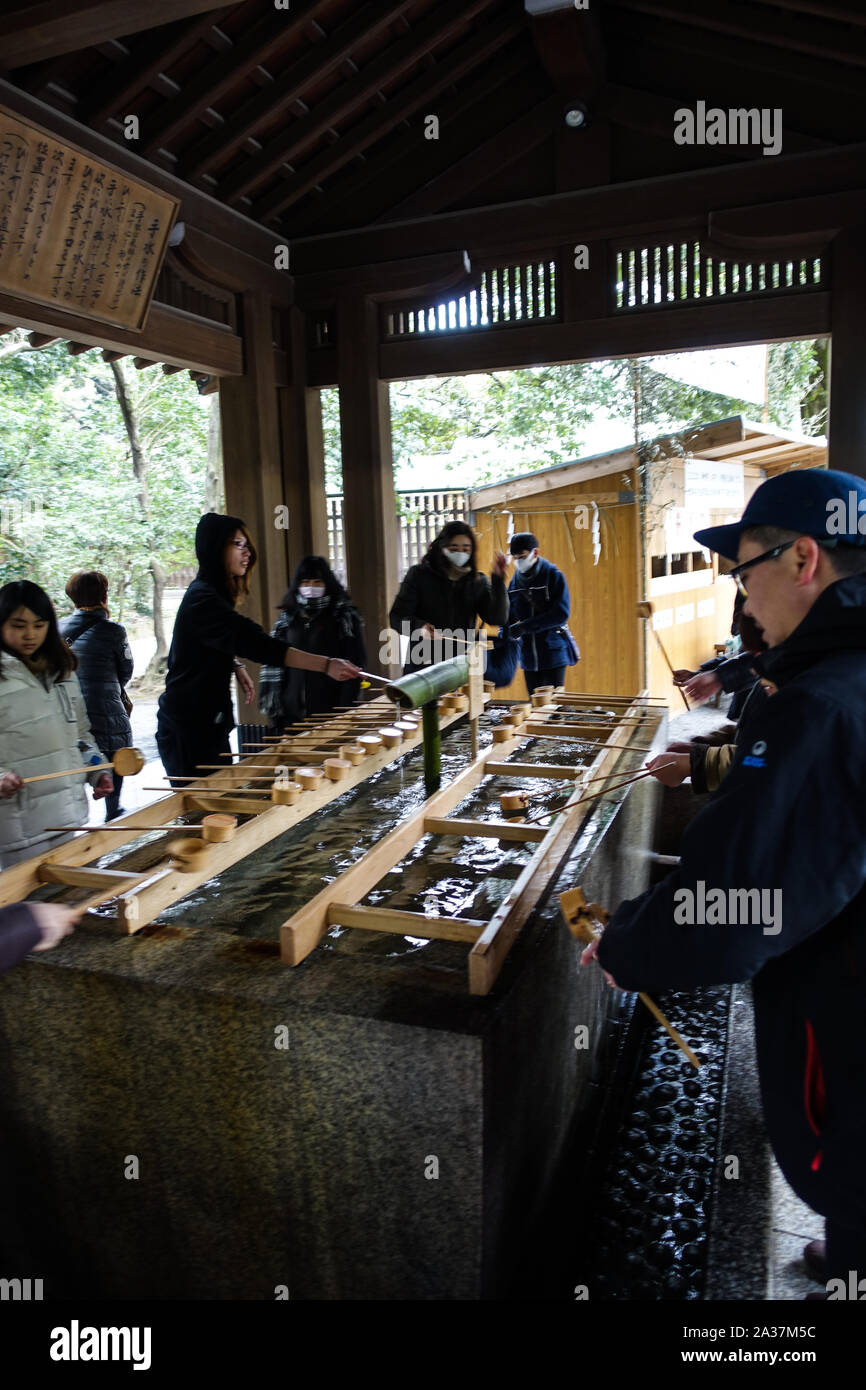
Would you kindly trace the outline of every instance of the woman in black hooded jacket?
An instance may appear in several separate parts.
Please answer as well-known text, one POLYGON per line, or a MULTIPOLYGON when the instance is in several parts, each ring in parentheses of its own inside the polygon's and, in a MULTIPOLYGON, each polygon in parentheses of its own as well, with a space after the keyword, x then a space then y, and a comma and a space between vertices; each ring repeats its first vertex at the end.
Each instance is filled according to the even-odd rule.
POLYGON ((249 591, 249 578, 258 556, 242 519, 209 512, 202 517, 196 530, 195 547, 200 568, 178 609, 169 656, 165 690, 159 700, 157 742, 165 770, 170 778, 192 777, 202 765, 215 763, 229 751, 229 735, 234 725, 231 697, 231 676, 235 669, 250 702, 254 689, 238 658, 326 673, 335 681, 357 680, 360 670, 344 659, 304 652, 268 635, 258 624, 236 612, 237 605, 249 591))

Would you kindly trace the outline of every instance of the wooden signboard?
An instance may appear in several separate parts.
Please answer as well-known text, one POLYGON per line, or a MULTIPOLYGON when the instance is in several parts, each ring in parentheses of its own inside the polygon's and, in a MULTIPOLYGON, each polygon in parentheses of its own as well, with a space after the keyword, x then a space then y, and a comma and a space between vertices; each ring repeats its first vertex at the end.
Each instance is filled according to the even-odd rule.
POLYGON ((140 183, 0 106, 0 289, 17 296, 125 328, 143 328, 180 201, 140 183))

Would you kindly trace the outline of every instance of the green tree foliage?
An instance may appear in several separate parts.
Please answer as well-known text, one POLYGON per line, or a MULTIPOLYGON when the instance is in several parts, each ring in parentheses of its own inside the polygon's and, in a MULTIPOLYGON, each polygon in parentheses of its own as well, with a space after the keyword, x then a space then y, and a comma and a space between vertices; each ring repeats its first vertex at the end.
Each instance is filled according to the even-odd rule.
MULTIPOLYGON (((46 587, 62 614, 70 609, 63 590, 70 573, 79 568, 99 568, 109 577, 112 614, 119 618, 132 607, 147 612, 151 599, 147 520, 143 517, 128 442, 109 367, 96 351, 72 358, 61 343, 36 352, 27 348, 24 334, 3 339, 0 345, 0 499, 5 505, 0 542, 0 582, 26 577, 46 587), (21 524, 22 508, 32 519, 21 524)), ((207 449, 208 404, 184 373, 167 377, 156 367, 139 373, 124 364, 148 462, 148 494, 158 542, 158 558, 167 572, 194 562, 193 537, 203 503, 207 449)))
MULTIPOLYGON (((637 435, 639 441, 738 413, 759 420, 764 402, 730 397, 681 382, 638 358, 609 362, 561 365, 451 378, 430 378, 394 383, 391 388, 392 435, 395 464, 425 455, 449 452, 460 437, 494 442, 509 448, 510 457, 499 468, 494 460, 477 477, 479 482, 495 481, 514 473, 513 448, 518 445, 523 456, 521 471, 534 471, 582 456, 588 425, 600 415, 624 421, 623 442, 637 435)), ((813 435, 825 432, 827 415, 826 340, 772 344, 769 354, 769 424, 813 435)), ((322 391, 328 490, 341 492, 339 404, 338 390, 322 391)))

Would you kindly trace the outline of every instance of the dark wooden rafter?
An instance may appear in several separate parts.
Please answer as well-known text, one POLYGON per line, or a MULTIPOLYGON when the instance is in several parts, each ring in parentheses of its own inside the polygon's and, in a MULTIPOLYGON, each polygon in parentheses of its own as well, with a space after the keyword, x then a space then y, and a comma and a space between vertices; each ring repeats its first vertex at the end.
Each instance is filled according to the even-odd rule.
MULTIPOLYGON (((245 102, 217 131, 207 136, 182 157, 181 166, 185 177, 197 177, 232 154, 263 125, 290 109, 309 86, 336 71, 358 45, 396 22, 415 0, 397 0, 397 3, 368 5, 334 31, 327 39, 316 45, 286 72, 280 73, 277 81, 245 102)), ((310 22, 330 6, 330 0, 319 0, 305 11, 305 20, 310 22)))
POLYGON ((307 276, 295 282, 296 303, 305 310, 326 306, 341 296, 358 293, 379 301, 404 298, 429 293, 432 297, 441 291, 460 292, 463 283, 471 273, 471 263, 465 252, 451 251, 427 257, 410 258, 392 262, 385 268, 379 265, 353 267, 350 271, 307 276))
POLYGON ((686 20, 661 22, 648 14, 623 8, 619 0, 613 0, 605 11, 605 25, 618 26, 628 42, 640 52, 642 67, 661 61, 671 64, 684 61, 675 56, 681 53, 691 65, 705 63, 707 68, 701 70, 700 93, 710 104, 741 105, 741 101, 730 101, 724 94, 729 85, 728 71, 754 83, 754 97, 748 104, 768 105, 758 84, 772 76, 781 81, 799 107, 808 101, 819 99, 822 90, 832 94, 834 99, 854 100, 863 109, 864 85, 859 74, 830 61, 781 49, 767 42, 746 43, 734 36, 711 32, 690 25, 686 20), (712 93, 721 90, 722 100, 716 104, 712 93))
POLYGON ((847 65, 866 66, 866 42, 845 31, 834 21, 814 18, 794 20, 790 17, 756 15, 753 7, 740 4, 732 14, 714 0, 615 0, 619 8, 646 14, 662 20, 672 20, 746 41, 750 44, 760 43, 847 65))
POLYGON ((781 255, 805 254, 801 247, 823 248, 843 229, 857 227, 866 222, 866 190, 820 198, 806 197, 773 203, 765 207, 751 207, 730 208, 708 216, 709 238, 723 249, 729 260, 731 250, 753 253, 761 249, 769 260, 776 250, 781 255))
POLYGON ((829 0, 762 0, 762 4, 788 11, 793 11, 826 19, 836 20, 842 23, 866 27, 866 10, 853 11, 850 7, 829 3, 829 0))
POLYGON ((296 239, 291 243, 294 275, 398 258, 409 244, 418 255, 447 249, 458 241, 472 252, 497 249, 522 251, 540 245, 567 241, 577 226, 586 241, 693 225, 697 231, 705 231, 708 212, 783 199, 845 192, 862 183, 866 143, 827 150, 646 179, 410 221, 331 234, 327 237, 296 239))
MULTIPOLYGON (((314 14, 325 7, 320 3, 307 7, 302 13, 274 11, 248 30, 243 32, 227 51, 216 57, 190 78, 176 95, 164 103, 155 116, 148 119, 146 135, 142 142, 142 150, 146 155, 168 145, 188 127, 194 125, 200 113, 217 102, 238 84, 239 79, 285 47, 297 33, 306 28, 314 14)), ((266 91, 272 92, 272 84, 268 84, 266 91)))
POLYGON ((389 208, 377 221, 432 214, 467 196, 474 188, 550 137, 551 129, 562 106, 559 97, 554 95, 543 101, 476 147, 401 202, 389 208))
POLYGON ((443 43, 468 24, 473 17, 489 6, 490 0, 451 0, 445 4, 438 4, 432 15, 425 18, 406 36, 389 45, 353 77, 341 83, 305 116, 293 122, 288 131, 268 141, 259 153, 247 158, 217 185, 217 196, 231 203, 259 187, 278 169, 375 95, 383 85, 393 83, 409 69, 424 58, 430 49, 443 43))
MULTIPOLYGON (((323 194, 292 212, 292 236, 304 235, 319 225, 327 224, 328 216, 361 198, 363 206, 357 221, 359 226, 373 219, 366 215, 370 206, 392 206, 396 189, 398 196, 408 196, 405 186, 408 178, 408 189, 418 188, 418 128, 409 124, 402 133, 390 141, 387 148, 369 158, 365 158, 358 168, 327 188, 323 194)), ((511 48, 507 54, 499 56, 495 65, 486 65, 473 75, 473 82, 464 84, 455 98, 440 110, 440 125, 444 130, 459 125, 472 129, 472 110, 504 89, 526 67, 525 51, 511 48)))
POLYGON ((211 374, 237 374, 243 371, 242 339, 230 330, 153 301, 145 329, 138 332, 128 330, 0 293, 0 321, 31 330, 31 345, 44 346, 61 337, 83 347, 103 347, 123 355, 131 353, 159 362, 175 363, 211 374))
POLYGON ((522 26, 522 17, 518 13, 498 19, 448 53, 444 58, 391 96, 386 104, 347 131, 343 138, 321 151, 303 165, 293 177, 283 182, 252 206, 252 215, 257 220, 267 223, 364 149, 436 98, 442 90, 489 58, 512 39, 522 26))
POLYGON ((169 24, 180 19, 205 12, 223 10, 236 6, 239 0, 35 0, 13 0, 5 5, 0 21, 0 65, 7 70, 98 45, 112 39, 169 24))
POLYGON ((172 26, 173 37, 166 43, 166 33, 162 31, 137 44, 111 75, 98 85, 90 96, 85 96, 79 106, 79 116, 86 123, 96 127, 103 125, 112 116, 122 117, 129 114, 129 103, 153 83, 162 74, 206 37, 220 16, 218 12, 212 11, 204 16, 172 26))
POLYGON ((534 47, 554 89, 561 99, 561 111, 552 123, 556 189, 592 186, 610 182, 610 129, 608 121, 595 108, 595 98, 607 75, 607 54, 598 4, 587 9, 561 8, 556 11, 533 15, 531 29, 534 47), (588 125, 577 130, 567 127, 564 120, 565 111, 579 100, 592 114, 588 125))
POLYGON ((731 302, 721 301, 683 307, 649 309, 580 322, 513 325, 503 332, 429 333, 413 339, 380 344, 379 370, 382 380, 521 368, 542 362, 560 363, 622 358, 629 356, 826 336, 830 330, 831 295, 823 290, 801 294, 731 302))

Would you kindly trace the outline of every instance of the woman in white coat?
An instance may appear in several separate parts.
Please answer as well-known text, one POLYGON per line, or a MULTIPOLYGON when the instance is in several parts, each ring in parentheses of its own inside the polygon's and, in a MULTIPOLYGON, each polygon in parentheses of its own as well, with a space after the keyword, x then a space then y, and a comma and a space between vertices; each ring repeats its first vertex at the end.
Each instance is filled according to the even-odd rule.
POLYGON ((45 851, 69 837, 46 828, 86 823, 88 811, 84 782, 90 781, 95 800, 110 794, 113 785, 110 773, 87 773, 87 765, 104 762, 93 738, 75 670, 77 659, 59 634, 55 611, 48 595, 38 586, 28 581, 16 581, 0 588, 0 868, 45 851), (63 771, 81 764, 82 774, 25 784, 23 779, 43 773, 63 771))

